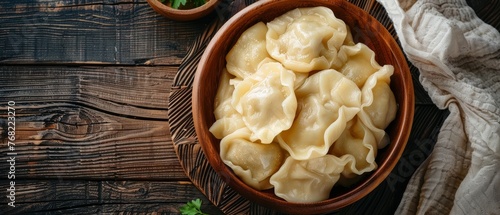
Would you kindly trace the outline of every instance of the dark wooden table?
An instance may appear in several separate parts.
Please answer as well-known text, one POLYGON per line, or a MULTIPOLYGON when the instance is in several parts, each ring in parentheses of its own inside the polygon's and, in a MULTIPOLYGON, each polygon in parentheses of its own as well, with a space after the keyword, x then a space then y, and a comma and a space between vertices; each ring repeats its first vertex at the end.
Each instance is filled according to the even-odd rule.
MULTIPOLYGON (((173 146, 169 130, 168 103, 172 82, 182 61, 193 42, 218 15, 213 14, 204 19, 188 22, 179 22, 166 19, 155 13, 144 0, 47 0, 41 1, 9 0, 0 2, 0 188, 0 214, 178 214, 178 208, 188 201, 198 198, 203 200, 202 210, 211 214, 222 214, 220 207, 213 204, 192 183, 181 166, 173 146), (10 190, 15 192, 15 207, 8 206, 10 190), (15 119, 15 135, 8 131, 15 119)), ((418 71, 413 69, 417 99, 414 126, 407 148, 399 164, 386 181, 370 195, 339 213, 364 212, 383 214, 393 213, 412 173, 430 152, 441 124, 447 112, 436 108, 418 83, 418 71)), ((498 0, 468 2, 481 17, 498 29, 500 25, 498 0)))

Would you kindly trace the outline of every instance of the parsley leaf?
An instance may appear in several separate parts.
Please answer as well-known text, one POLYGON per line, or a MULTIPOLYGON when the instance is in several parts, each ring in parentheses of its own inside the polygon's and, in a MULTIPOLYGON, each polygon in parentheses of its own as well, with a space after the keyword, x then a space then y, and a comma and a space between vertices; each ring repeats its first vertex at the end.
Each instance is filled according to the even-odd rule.
MULTIPOLYGON (((170 2, 170 7, 174 8, 175 9, 179 9, 179 8, 181 5, 185 7, 188 2, 188 0, 157 0, 163 3, 164 4, 168 4, 166 3, 170 2)), ((194 7, 198 7, 203 5, 205 4, 207 0, 189 0, 191 3, 190 7, 191 5, 194 9, 194 7)))
POLYGON ((209 215, 201 211, 201 207, 202 201, 199 199, 195 199, 197 200, 191 200, 191 201, 186 203, 184 206, 180 207, 180 211, 182 215, 209 215))
POLYGON ((171 7, 175 9, 178 9, 182 3, 183 6, 186 5, 187 0, 170 0, 171 2, 171 7))

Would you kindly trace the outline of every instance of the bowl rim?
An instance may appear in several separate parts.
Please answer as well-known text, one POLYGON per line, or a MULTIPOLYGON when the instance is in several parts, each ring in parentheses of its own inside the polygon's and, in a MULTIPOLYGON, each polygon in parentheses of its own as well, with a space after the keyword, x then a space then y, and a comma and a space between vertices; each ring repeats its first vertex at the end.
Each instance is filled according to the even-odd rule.
MULTIPOLYGON (((389 156, 373 171, 360 183, 342 195, 315 203, 296 203, 288 202, 278 197, 271 197, 267 195, 262 195, 256 202, 265 206, 272 207, 270 200, 286 205, 285 213, 294 213, 294 209, 308 206, 316 208, 318 213, 323 213, 342 208, 355 202, 369 194, 385 180, 389 175, 391 171, 385 171, 384 169, 393 170, 401 156, 408 141, 413 121, 415 100, 412 79, 408 64, 400 47, 386 28, 376 19, 367 12, 355 5, 344 0, 303 0, 300 2, 310 2, 318 6, 333 5, 342 5, 366 14, 371 20, 376 22, 377 26, 382 26, 379 33, 390 37, 381 36, 390 48, 394 57, 398 63, 401 70, 401 76, 404 81, 403 85, 405 94, 403 98, 407 99, 399 105, 398 112, 406 113, 407 117, 401 117, 401 124, 406 131, 398 131, 396 138, 393 142, 399 143, 389 151, 389 156), (363 191, 364 195, 355 195, 363 191)), ((205 154, 219 154, 214 147, 210 147, 203 143, 211 139, 207 125, 200 124, 200 119, 205 117, 199 111, 195 111, 195 108, 200 106, 201 101, 199 96, 203 90, 198 86, 201 81, 201 74, 203 69, 203 62, 207 61, 212 54, 212 50, 217 44, 218 38, 227 32, 231 25, 233 25, 237 20, 248 17, 248 12, 264 7, 277 2, 284 2, 287 0, 261 0, 246 7, 237 13, 226 22, 217 32, 206 48, 199 62, 197 70, 194 78, 192 102, 194 126, 202 149, 205 154)), ((249 193, 248 186, 238 179, 236 175, 224 164, 220 157, 213 159, 207 159, 212 167, 223 180, 233 189, 246 198, 254 200, 249 193)), ((263 191, 254 190, 253 193, 262 193, 263 191)))

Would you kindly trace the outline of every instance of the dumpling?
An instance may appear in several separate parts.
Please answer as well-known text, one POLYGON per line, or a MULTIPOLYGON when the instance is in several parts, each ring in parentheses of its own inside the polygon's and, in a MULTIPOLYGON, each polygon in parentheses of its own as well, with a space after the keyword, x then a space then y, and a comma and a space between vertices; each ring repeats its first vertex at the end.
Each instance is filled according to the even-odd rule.
POLYGON ((226 102, 231 100, 233 92, 234 92, 234 86, 230 85, 230 81, 234 76, 228 73, 228 71, 224 68, 221 74, 221 76, 219 80, 219 83, 216 95, 214 102, 214 114, 216 119, 219 119, 227 115, 227 113, 231 113, 235 112, 235 111, 226 105, 225 104, 226 102))
POLYGON ((309 73, 294 72, 296 78, 294 84, 294 90, 298 89, 305 81, 309 76, 309 73))
POLYGON ((256 142, 252 142, 248 140, 252 132, 246 128, 242 128, 223 138, 220 145, 220 155, 224 163, 230 167, 235 173, 239 177, 247 184, 256 189, 261 190, 269 189, 273 187, 268 180, 280 167, 285 159, 286 154, 277 143, 263 144, 256 142))
POLYGON ((222 72, 214 106, 215 123, 210 127, 210 131, 220 142, 220 155, 223 161, 246 184, 258 190, 274 189, 275 194, 289 202, 304 203, 316 202, 328 199, 335 184, 348 186, 362 179, 362 175, 378 168, 376 161, 377 151, 389 142, 385 129, 396 116, 397 104, 390 86, 390 78, 394 71, 391 65, 380 66, 375 59, 375 53, 363 43, 356 43, 348 26, 334 15, 331 9, 324 7, 311 7, 292 10, 267 23, 259 22, 245 31, 226 55, 226 69, 222 72))
POLYGON ((272 57, 280 62, 288 69, 298 72, 309 72, 315 70, 320 70, 329 69, 336 59, 338 50, 345 40, 347 33, 346 24, 341 20, 336 18, 332 11, 328 8, 324 7, 312 7, 310 8, 298 8, 288 12, 281 16, 267 23, 268 30, 266 36, 266 47, 268 52, 272 57))
MULTIPOLYGON (((309 73, 296 72, 291 70, 289 71, 291 71, 295 74, 294 89, 296 89, 302 85, 308 77, 309 75, 309 73)), ((280 63, 275 60, 271 58, 265 58, 265 59, 261 61, 257 68, 260 68, 263 64, 272 63, 280 63)), ((229 82, 232 84, 236 86, 240 81, 239 79, 233 79, 229 82)))
POLYGON ((228 70, 224 69, 220 78, 219 83, 218 91, 217 91, 214 103, 214 113, 216 121, 210 128, 209 130, 216 138, 221 139, 231 133, 240 128, 245 127, 242 117, 231 105, 231 100, 235 87, 229 84, 232 77, 227 71, 228 70))
POLYGON ((239 79, 243 79, 256 71, 258 66, 260 62, 267 58, 270 58, 266 48, 266 40, 267 26, 263 22, 259 22, 251 27, 245 31, 243 33, 225 57, 227 62, 226 66, 229 73, 235 76, 239 79))
POLYGON ((358 43, 353 46, 347 46, 345 45, 341 47, 338 53, 338 57, 343 64, 338 70, 348 78, 355 82, 358 87, 362 88, 368 77, 377 71, 382 67, 376 62, 375 57, 375 53, 368 47, 362 43, 358 43))
POLYGON ((346 24, 347 34, 345 40, 344 39, 343 45, 347 46, 351 46, 356 44, 353 38, 351 30, 349 26, 347 25, 346 24))
POLYGON ((375 137, 369 129, 355 117, 354 119, 349 122, 346 128, 340 137, 331 147, 329 153, 346 160, 348 163, 342 173, 345 178, 352 178, 367 172, 370 172, 377 168, 375 160, 377 153, 377 143, 375 137))
POLYGON ((284 130, 289 129, 294 119, 297 107, 297 102, 294 91, 295 75, 292 71, 285 69, 280 63, 274 62, 269 62, 261 65, 255 73, 238 83, 235 88, 232 98, 232 105, 238 113, 240 113, 245 124, 252 132, 251 141, 260 141, 265 144, 271 143, 278 134, 284 130))
POLYGON ((320 157, 326 154, 333 143, 341 134, 346 127, 346 123, 354 117, 360 111, 361 95, 361 91, 352 81, 346 78, 340 73, 334 70, 324 70, 310 76, 295 92, 297 97, 297 114, 291 128, 278 135, 277 139, 281 146, 290 153, 293 158, 297 160, 303 160, 320 157))
POLYGON ((309 160, 296 160, 291 157, 287 158, 281 168, 270 178, 270 182, 274 187, 275 194, 289 202, 304 203, 318 202, 329 198, 330 191, 338 180, 343 169, 344 169, 345 161, 332 155, 327 155, 309 160))
POLYGON ((364 124, 368 128, 372 131, 377 141, 378 147, 379 149, 385 147, 388 141, 382 141, 386 135, 385 129, 395 118, 397 111, 397 106, 394 94, 390 88, 390 77, 393 73, 394 69, 392 65, 385 65, 378 71, 370 76, 367 80, 362 89, 362 99, 361 110, 358 114, 359 118, 364 124))

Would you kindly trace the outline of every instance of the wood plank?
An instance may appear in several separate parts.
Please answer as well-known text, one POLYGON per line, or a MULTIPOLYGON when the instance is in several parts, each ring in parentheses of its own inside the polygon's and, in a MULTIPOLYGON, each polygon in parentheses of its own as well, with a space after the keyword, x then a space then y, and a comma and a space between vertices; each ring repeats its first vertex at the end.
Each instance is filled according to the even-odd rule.
POLYGON ((169 20, 155 13, 145 0, 109 0, 105 1, 91 0, 86 1, 66 0, 49 0, 47 1, 6 1, 0 2, 0 63, 18 64, 35 63, 88 63, 101 64, 156 65, 179 64, 192 42, 203 30, 211 19, 203 19, 187 22, 180 22, 169 20))
MULTIPOLYGON (((0 70, 0 128, 2 146, 7 146, 7 101, 15 101, 16 128, 16 177, 25 178, 129 179, 172 180, 186 178, 173 148, 168 126, 167 106, 171 83, 177 67, 59 67, 47 66, 37 67, 15 66, 2 66, 0 70)), ((1 159, 7 159, 8 147, 0 147, 1 159)), ((2 168, 8 164, 1 162, 2 168)))
MULTIPOLYGON (((178 214, 179 208, 187 202, 197 198, 202 200, 202 210, 207 213, 212 214, 220 214, 222 213, 205 198, 190 182, 186 181, 171 182, 165 181, 91 181, 69 180, 15 180, 15 207, 11 207, 7 205, 10 200, 1 197, 0 211, 9 214, 20 214, 24 213, 35 214, 45 214, 49 213, 64 214, 150 214, 155 213, 178 214)), ((4 180, 0 180, 0 190, 8 190, 10 181, 4 180)))
POLYGON ((125 116, 131 118, 137 118, 161 120, 166 120, 169 94, 173 77, 177 71, 177 67, 117 67, 89 66, 83 67, 61 66, 2 66, 0 70, 0 102, 5 102, 13 99, 21 109, 28 111, 34 107, 44 108, 61 106, 82 107, 104 111, 111 114, 125 116))

